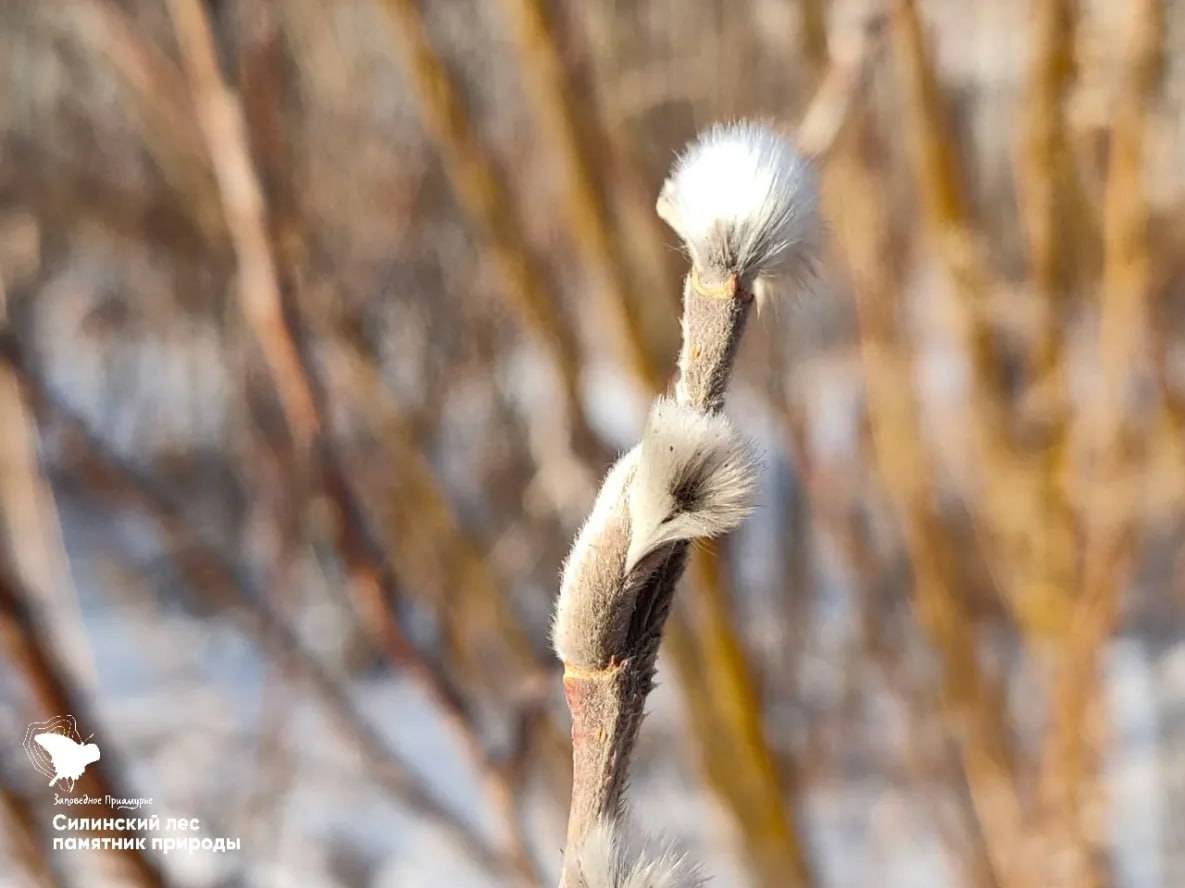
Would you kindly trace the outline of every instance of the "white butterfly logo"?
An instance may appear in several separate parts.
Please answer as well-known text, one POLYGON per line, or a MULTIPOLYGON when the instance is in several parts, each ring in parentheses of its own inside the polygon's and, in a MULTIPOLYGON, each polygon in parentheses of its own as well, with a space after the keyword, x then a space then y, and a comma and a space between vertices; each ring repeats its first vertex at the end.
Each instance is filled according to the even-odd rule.
POLYGON ((84 741, 80 736, 73 716, 69 715, 30 725, 26 730, 23 745, 32 764, 40 773, 51 778, 48 786, 52 787, 61 782, 68 792, 73 792, 75 781, 82 776, 88 765, 100 760, 100 750, 96 744, 84 741))

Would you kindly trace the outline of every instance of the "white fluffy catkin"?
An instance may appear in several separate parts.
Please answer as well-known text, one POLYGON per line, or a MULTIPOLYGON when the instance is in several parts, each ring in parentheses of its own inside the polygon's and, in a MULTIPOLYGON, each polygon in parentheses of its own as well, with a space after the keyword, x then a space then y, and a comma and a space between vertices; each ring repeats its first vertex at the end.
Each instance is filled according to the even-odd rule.
POLYGON ((630 525, 630 543, 625 566, 628 573, 646 556, 668 542, 716 537, 736 527, 751 510, 756 480, 755 462, 749 447, 723 415, 705 413, 667 398, 659 398, 652 407, 639 449, 638 464, 628 489, 630 525))
POLYGON ((702 888, 704 882, 699 869, 682 855, 670 849, 660 850, 656 853, 637 852, 625 845, 615 824, 603 819, 590 830, 578 852, 579 870, 583 883, 579 888, 702 888))
POLYGON ((760 300, 766 290, 808 277, 819 240, 817 185, 811 168, 783 136, 767 124, 751 121, 715 125, 698 136, 680 155, 662 189, 657 203, 658 214, 682 237, 695 269, 719 281, 734 274, 740 282, 751 283, 760 300))

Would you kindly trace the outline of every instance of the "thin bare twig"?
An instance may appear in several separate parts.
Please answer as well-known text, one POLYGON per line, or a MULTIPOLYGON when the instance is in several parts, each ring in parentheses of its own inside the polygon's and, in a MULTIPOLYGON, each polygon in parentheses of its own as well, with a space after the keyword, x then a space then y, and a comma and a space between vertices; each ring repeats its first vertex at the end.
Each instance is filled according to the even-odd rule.
POLYGON ((629 366, 648 391, 660 391, 666 386, 653 350, 647 339, 635 300, 638 296, 618 230, 612 221, 607 183, 597 167, 596 156, 605 154, 604 131, 593 118, 596 112, 577 99, 569 71, 559 51, 554 19, 557 14, 548 0, 503 0, 502 6, 512 23, 526 82, 534 98, 534 107, 566 168, 568 180, 568 214, 577 244, 587 261, 605 281, 610 312, 615 321, 629 366))
POLYGON ((4 839, 13 847, 14 854, 22 863, 31 881, 39 888, 53 888, 57 881, 53 870, 45 853, 43 835, 36 822, 33 806, 28 798, 6 782, 0 779, 0 806, 10 824, 4 839))
POLYGON ((396 798, 447 834, 478 863, 496 869, 500 858, 479 835, 447 809, 415 773, 413 768, 394 753, 353 703, 348 688, 314 657, 281 613, 258 593, 249 589, 227 557, 192 528, 185 509, 142 472, 109 449, 84 422, 49 391, 44 382, 27 365, 15 343, 7 339, 0 350, 0 356, 16 374, 40 424, 62 436, 61 445, 72 464, 67 466, 84 484, 97 492, 112 493, 155 521, 161 529, 175 563, 195 587, 205 589, 224 600, 234 613, 246 619, 252 638, 258 638, 273 661, 293 669, 306 684, 328 716, 328 722, 356 743, 370 765, 370 773, 396 798))
POLYGON ((1114 626, 1137 540, 1140 473, 1145 448, 1140 422, 1132 415, 1131 383, 1149 372, 1149 212, 1144 183, 1145 145, 1151 107, 1158 86, 1164 35, 1164 13, 1162 0, 1142 0, 1131 8, 1132 33, 1127 66, 1112 135, 1111 161, 1107 176, 1104 228, 1104 264, 1099 325, 1101 364, 1100 388, 1086 427, 1094 469, 1085 507, 1085 541, 1082 585, 1062 648, 1053 693, 1053 713, 1044 756, 1043 800, 1054 817, 1054 837, 1068 845, 1065 878, 1084 886, 1108 884, 1101 826, 1090 817, 1101 795, 1102 739, 1102 647, 1114 626))
POLYGON ((954 339, 971 364, 965 408, 976 470, 974 495, 967 499, 984 549, 990 552, 1003 599, 1023 631, 1032 638, 1065 628, 1071 588, 1041 581, 1043 549, 1032 544, 1047 537, 1040 500, 1043 489, 1031 466, 1019 455, 1004 363, 985 301, 995 287, 985 263, 961 165, 949 133, 944 96, 915 0, 893 0, 891 22, 909 110, 913 171, 931 238, 950 278, 954 296, 948 302, 954 339))
POLYGON ((523 836, 514 797, 501 767, 489 757, 465 700, 441 667, 414 645, 404 631, 392 605, 396 590, 393 574, 366 529, 364 517, 339 459, 330 445, 319 402, 319 388, 293 330, 289 313, 295 309, 284 305, 268 233, 263 197, 249 151, 241 108, 221 78, 206 10, 198 0, 170 0, 169 6, 203 133, 217 176, 224 209, 239 265, 239 296, 243 314, 265 356, 290 432, 296 441, 301 461, 311 460, 320 485, 336 512, 337 545, 351 578, 351 587, 365 627, 394 665, 402 667, 424 687, 459 738, 480 773, 484 791, 503 819, 508 867, 527 884, 538 884, 539 878, 523 836))
MULTIPOLYGON (((31 609, 29 592, 14 571, 5 552, 0 557, 0 637, 10 660, 27 681, 44 716, 72 715, 81 723, 94 726, 99 723, 88 702, 77 689, 75 683, 53 652, 53 647, 31 609)), ((102 800, 101 804, 84 806, 91 819, 114 818, 118 812, 104 800, 135 797, 126 788, 121 776, 124 772, 116 749, 109 743, 104 743, 102 760, 89 767, 78 781, 84 795, 102 800)), ((154 888, 163 888, 168 884, 157 862, 143 850, 121 847, 110 852, 126 864, 128 875, 138 884, 154 888)), ((135 832, 127 832, 132 838, 140 835, 135 832)))
POLYGON ((580 357, 577 339, 551 297, 542 264, 530 248, 518 202, 493 165, 465 109, 460 86, 434 48, 417 0, 383 0, 382 6, 391 20, 391 31, 401 47, 400 55, 417 100, 421 116, 440 151, 454 192, 493 255, 503 279, 503 292, 529 332, 545 347, 561 380, 563 397, 575 449, 586 457, 598 450, 594 434, 586 427, 580 385, 580 357))
POLYGON ((920 422, 913 394, 913 371, 899 331, 900 298, 891 269, 888 213, 872 163, 876 152, 869 123, 853 134, 852 156, 837 160, 829 173, 839 182, 848 210, 846 218, 861 230, 839 230, 852 271, 873 447, 880 473, 898 513, 913 568, 913 602, 919 620, 942 659, 942 702, 991 863, 994 881, 1004 884, 1024 884, 1019 875, 1024 869, 1023 825, 1006 717, 1000 692, 986 676, 978 658, 973 619, 965 600, 957 545, 936 512, 936 500, 924 451, 916 447, 920 422))

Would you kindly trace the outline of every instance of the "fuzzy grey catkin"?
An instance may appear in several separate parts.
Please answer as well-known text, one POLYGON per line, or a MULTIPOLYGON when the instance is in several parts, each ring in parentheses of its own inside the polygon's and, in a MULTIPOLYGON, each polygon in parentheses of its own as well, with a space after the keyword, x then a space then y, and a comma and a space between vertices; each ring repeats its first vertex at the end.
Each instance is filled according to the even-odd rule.
POLYGON ((578 852, 580 888, 703 888, 705 883, 699 868, 683 855, 669 848, 635 850, 623 837, 619 825, 608 819, 601 819, 590 830, 578 852))
POLYGON ((748 447, 725 417, 707 415, 662 397, 653 405, 641 443, 618 461, 608 474, 591 514, 577 536, 564 569, 553 629, 553 642, 558 655, 570 668, 603 668, 613 659, 629 655, 625 643, 642 577, 631 576, 643 560, 668 544, 718 536, 734 528, 750 510, 755 484, 755 466, 748 447))
POLYGON ((640 447, 638 467, 629 486, 630 546, 626 561, 626 570, 632 570, 642 559, 668 543, 718 537, 736 527, 750 511, 755 490, 756 470, 751 450, 724 416, 706 414, 667 398, 659 398, 653 406, 640 447))
POLYGON ((552 632, 553 646, 562 662, 569 668, 588 669, 604 668, 613 654, 621 652, 633 607, 633 591, 625 585, 626 562, 631 543, 627 487, 636 470, 641 448, 635 448, 619 459, 607 474, 590 515, 578 533, 564 567, 552 632))

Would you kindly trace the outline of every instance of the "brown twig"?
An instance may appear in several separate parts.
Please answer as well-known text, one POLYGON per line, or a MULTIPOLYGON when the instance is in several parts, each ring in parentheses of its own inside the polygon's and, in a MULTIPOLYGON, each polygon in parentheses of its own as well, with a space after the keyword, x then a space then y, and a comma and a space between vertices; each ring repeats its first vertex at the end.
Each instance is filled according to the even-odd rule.
POLYGON ((201 149, 199 128, 195 124, 183 74, 167 54, 144 37, 120 6, 111 0, 88 0, 78 8, 77 31, 80 39, 100 52, 120 78, 132 100, 129 104, 138 120, 144 142, 168 183, 180 196, 191 219, 207 240, 219 243, 226 235, 222 210, 213 191, 213 174, 207 157, 201 149))
POLYGON ((835 161, 829 175, 838 180, 847 209, 844 217, 860 229, 838 230, 852 271, 874 453, 883 480, 896 508, 913 568, 913 602, 919 621, 942 658, 942 703, 991 862, 994 882, 1023 885, 1024 837, 1010 741, 1002 698, 979 664, 973 619, 964 598, 960 554, 936 510, 930 469, 917 442, 921 426, 913 393, 913 371, 899 331, 900 295, 893 280, 888 213, 872 159, 877 149, 868 123, 853 135, 852 155, 835 161))
POLYGON ((41 888, 53 888, 57 881, 45 851, 43 836, 37 824, 33 806, 28 798, 6 782, 0 779, 0 806, 10 824, 5 836, 6 842, 13 847, 14 854, 24 867, 32 883, 41 888))
POLYGON ((502 5, 513 26, 526 83, 533 97, 535 109, 567 171, 568 216, 577 243, 585 259, 605 281, 611 317, 615 318, 627 363, 647 391, 661 391, 666 383, 645 333, 636 303, 637 291, 618 232, 612 221, 607 184, 595 159, 605 154, 604 131, 595 119, 595 111, 577 99, 569 71, 558 48, 554 10, 549 0, 503 0, 502 5))
MULTIPOLYGON (((949 133, 942 90, 915 0, 893 0, 891 19, 897 58, 902 69, 911 125, 912 167, 932 240, 951 280, 954 296, 948 303, 955 340, 969 360, 971 371, 965 405, 969 432, 976 459, 975 495, 966 501, 975 516, 985 550, 991 552, 1004 599, 1022 630, 1033 638, 1064 628, 1071 590, 1065 585, 1043 582, 1045 547, 1032 545, 1050 536, 1042 521, 1041 480, 1019 456, 1006 376, 986 302, 993 285, 983 258, 961 167, 949 133)), ((1064 542, 1064 525, 1058 540, 1064 542)))
POLYGON ((452 188, 492 254, 503 279, 503 291, 526 328, 548 352, 559 376, 575 449, 586 456, 596 452, 595 438, 585 424, 580 385, 580 357, 577 339, 548 293, 551 289, 540 261, 530 249, 519 203, 496 170, 467 113, 461 88, 432 44, 417 0, 383 0, 382 6, 387 13, 424 123, 440 150, 452 188))
POLYGON ((1036 452, 1032 465, 1036 474, 1032 513, 1040 517, 1028 525, 1028 558, 1021 571, 1023 586, 1013 598, 1046 598, 1046 590, 1062 590, 1054 597, 1067 602, 1075 585, 1076 518, 1064 483, 1069 443, 1069 408, 1065 377, 1064 331, 1070 322, 1077 253, 1086 251, 1091 240, 1089 216, 1079 185, 1068 137, 1066 106, 1075 75, 1074 38, 1077 16, 1076 0, 1044 0, 1034 8, 1029 82, 1022 117, 1022 142, 1017 164, 1019 202, 1027 245, 1031 281, 1047 307, 1031 358, 1031 390, 1038 393, 1043 408, 1027 430, 1028 447, 1036 452))
MULTIPOLYGON (((64 666, 52 652, 52 645, 30 608, 30 596, 25 586, 13 571, 6 554, 0 554, 0 638, 12 663, 29 684, 41 712, 47 716, 73 715, 82 724, 93 726, 99 724, 88 702, 79 692, 64 666)), ((102 760, 87 769, 78 784, 84 795, 104 800, 101 804, 83 807, 91 819, 114 818, 118 813, 104 799, 133 797, 119 776, 124 773, 117 752, 110 743, 104 743, 102 760)), ((162 888, 168 884, 157 862, 146 853, 134 848, 120 848, 111 852, 126 865, 128 875, 139 885, 162 888)), ((139 833, 129 832, 130 837, 141 837, 139 833)))
POLYGON ((798 0, 800 40, 804 56, 812 74, 818 79, 827 70, 830 56, 826 17, 827 0, 798 0))
POLYGON ((415 774, 414 769, 395 754, 351 701, 350 691, 310 653, 283 615, 242 581, 238 572, 222 553, 192 528, 184 508, 130 463, 114 453, 81 420, 49 392, 43 381, 27 366, 15 344, 9 339, 0 350, 0 356, 16 373, 41 425, 54 429, 71 463, 67 466, 89 489, 115 495, 158 523, 169 546, 171 557, 194 587, 209 591, 242 617, 273 661, 290 667, 305 681, 319 704, 325 709, 331 723, 356 743, 370 765, 370 773, 393 796, 453 838, 476 862, 495 870, 500 858, 472 829, 450 812, 415 774))
MULTIPOLYGON (((928 717, 944 712, 944 702, 930 700, 931 695, 909 673, 902 646, 885 635, 882 586, 891 567, 876 551, 859 510, 860 504, 844 493, 813 468, 802 418, 781 398, 775 406, 786 429, 787 444, 808 493, 813 519, 843 555, 853 577, 859 602, 864 650, 877 665, 877 675, 896 694, 908 713, 906 755, 915 790, 937 797, 941 791, 931 786, 931 772, 936 769, 947 776, 953 803, 961 818, 958 826, 944 822, 942 817, 933 818, 936 831, 945 838, 967 876, 968 884, 988 888, 996 888, 1000 885, 965 775, 958 746, 944 735, 940 751, 926 738, 928 717)), ((847 161, 840 159, 836 173, 842 176, 847 161)), ((852 682, 860 681, 860 672, 852 670, 852 682)))
POLYGON ((319 401, 319 388, 293 330, 289 314, 293 307, 284 305, 268 234, 263 197, 249 152, 241 109, 221 78, 207 15, 199 0, 170 0, 169 6, 206 145, 216 171, 223 206, 238 260, 240 305, 246 321, 265 356, 290 431, 296 442, 301 461, 310 460, 321 488, 334 508, 337 548, 349 573, 355 602, 369 635, 395 666, 403 668, 425 688, 478 769, 485 792, 502 817, 508 865, 527 885, 540 882, 524 840, 513 794, 499 765, 488 756, 464 699, 440 665, 418 649, 406 635, 392 605, 397 590, 392 572, 368 532, 363 514, 338 455, 330 445, 319 401))
POLYGON ((794 803, 786 803, 781 790, 786 785, 766 736, 762 698, 739 634, 722 572, 725 567, 720 559, 700 557, 691 562, 699 592, 688 604, 695 639, 698 644, 703 687, 718 710, 713 731, 719 744, 711 757, 719 767, 731 762, 728 775, 718 774, 740 826, 748 858, 756 882, 762 885, 807 886, 814 882, 794 803), (746 764, 737 768, 738 758, 746 764))
POLYGON ((1017 162, 1020 209, 1028 246, 1030 277, 1040 293, 1053 303, 1046 333, 1056 339, 1043 345, 1036 361, 1039 368, 1057 363, 1057 350, 1064 319, 1057 309, 1069 294, 1071 249, 1064 227, 1066 221, 1063 211, 1067 209, 1066 180, 1074 175, 1067 136, 1066 105, 1075 75, 1074 41, 1077 18, 1076 0, 1042 0, 1034 5, 1030 41, 1029 75, 1022 115, 1022 138, 1017 162))
POLYGON ((264 355, 293 436, 302 452, 306 454, 321 430, 314 395, 285 316, 278 279, 267 235, 264 200, 251 160, 241 109, 222 79, 206 13, 198 0, 170 0, 169 7, 198 121, 215 172, 223 210, 238 264, 238 289, 240 305, 264 355))
POLYGON ((1145 451, 1130 397, 1132 381, 1149 373, 1149 212, 1144 185, 1145 143, 1151 105, 1158 86, 1164 35, 1162 0, 1143 0, 1132 7, 1129 59, 1112 134, 1111 160, 1107 178, 1104 226, 1104 266, 1099 323, 1101 382, 1087 427, 1093 471, 1086 503, 1082 585, 1062 648, 1053 694, 1053 712, 1045 752, 1042 788, 1044 801, 1054 819, 1054 836, 1066 845, 1066 872, 1057 874, 1083 887, 1108 883, 1100 826, 1090 817, 1101 796, 1102 738, 1102 647, 1114 627, 1137 536, 1141 462, 1145 451))

